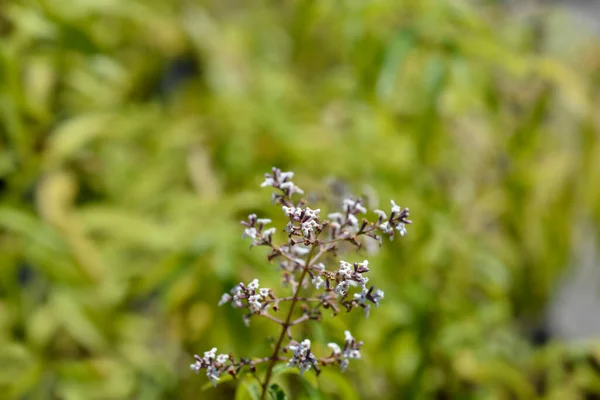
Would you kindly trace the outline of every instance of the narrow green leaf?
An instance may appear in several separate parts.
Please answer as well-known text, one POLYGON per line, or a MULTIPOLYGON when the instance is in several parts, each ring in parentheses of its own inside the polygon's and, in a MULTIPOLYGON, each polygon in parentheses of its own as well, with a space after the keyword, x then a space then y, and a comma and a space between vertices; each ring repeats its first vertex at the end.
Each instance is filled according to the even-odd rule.
POLYGON ((298 375, 302 382, 307 386, 314 388, 318 388, 318 380, 316 374, 312 373, 312 371, 301 375, 299 369, 296 367, 291 367, 285 364, 279 364, 274 367, 273 372, 273 378, 282 375, 298 375))
POLYGON ((406 58, 415 45, 415 40, 414 33, 409 29, 402 29, 392 41, 386 50, 385 59, 379 74, 377 82, 377 95, 380 100, 387 100, 394 92, 394 88, 398 74, 399 74, 406 58))
POLYGON ((256 380, 253 376, 249 376, 242 380, 238 386, 236 391, 235 400, 248 400, 246 399, 255 400, 260 400, 260 386, 256 380))
POLYGON ((278 385, 278 384, 274 383, 269 386, 268 393, 271 397, 274 400, 287 400, 288 398, 286 394, 282 388, 278 385))

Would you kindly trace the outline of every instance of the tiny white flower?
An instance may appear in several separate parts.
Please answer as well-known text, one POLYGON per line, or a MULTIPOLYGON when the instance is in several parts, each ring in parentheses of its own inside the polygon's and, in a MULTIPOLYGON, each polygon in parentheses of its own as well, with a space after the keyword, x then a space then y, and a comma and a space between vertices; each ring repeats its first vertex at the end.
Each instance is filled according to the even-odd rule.
POLYGON ((367 296, 368 290, 367 288, 363 288, 363 290, 359 293, 355 293, 354 296, 354 300, 355 300, 360 304, 366 304, 367 300, 367 296))
POLYGON ((292 182, 288 182, 290 181, 279 184, 281 189, 288 189, 290 195, 294 193, 298 193, 303 194, 304 192, 292 182))
POLYGON ((294 172, 290 171, 286 172, 281 172, 280 174, 281 180, 292 179, 294 175, 294 172))
POLYGON ((345 280, 350 279, 353 272, 353 268, 352 264, 342 260, 340 260, 340 266, 337 272, 337 274, 345 280))
POLYGON ((354 296, 354 300, 358 302, 359 305, 364 309, 365 315, 368 319, 370 311, 370 304, 368 304, 368 300, 367 295, 369 290, 365 287, 363 285, 363 290, 359 293, 355 293, 354 296))
POLYGON ((337 212, 335 213, 328 214, 328 219, 341 221, 343 218, 344 217, 342 213, 337 212))
POLYGON ((348 221, 350 225, 354 227, 358 227, 358 219, 353 214, 349 214, 351 215, 348 215, 348 221))
POLYGON ((294 231, 294 225, 291 221, 286 225, 285 230, 285 232, 289 234, 292 234, 294 231))
POLYGON ((349 364, 349 360, 347 359, 343 359, 340 363, 340 368, 342 372, 344 372, 346 371, 349 364))
POLYGON ((282 206, 282 210, 283 210, 286 216, 290 216, 294 215, 294 214, 297 208, 293 207, 282 206))
POLYGON ((348 330, 346 330, 345 332, 344 330, 345 340, 347 342, 351 342, 355 341, 355 340, 351 334, 352 333, 348 330))
POLYGON ((338 295, 343 296, 347 294, 349 287, 349 282, 347 281, 342 281, 336 285, 335 290, 338 295))
POLYGON ((312 280, 312 282, 316 289, 320 289, 321 286, 324 286, 325 282, 324 279, 319 276, 315 276, 312 280))
POLYGON ((378 217, 382 219, 382 220, 386 220, 388 218, 387 215, 384 211, 377 209, 373 211, 378 215, 378 217))
POLYGON ((266 238, 271 236, 276 232, 276 228, 269 228, 262 232, 263 237, 266 238))
POLYGON ((332 342, 328 344, 328 347, 332 349, 333 353, 333 354, 337 356, 337 355, 341 354, 341 349, 338 344, 332 342))
POLYGON ((373 300, 377 307, 379 306, 380 302, 380 300, 384 298, 384 291, 377 289, 372 295, 373 300))
POLYGON ((307 339, 297 345, 292 345, 288 346, 288 349, 292 350, 294 354, 287 364, 290 366, 297 366, 300 370, 301 375, 311 367, 316 360, 314 356, 310 351, 311 341, 307 339))
POLYGON ((370 279, 367 277, 363 277, 362 274, 358 273, 356 274, 355 275, 355 279, 357 283, 363 287, 363 290, 370 279))
POLYGON ((269 297, 270 291, 268 288, 261 288, 259 291, 260 297, 261 295, 264 299, 265 298, 269 297))
POLYGON ((243 292, 240 285, 242 285, 242 283, 240 283, 240 284, 234 287, 230 292, 233 296, 233 300, 237 302, 241 297, 242 299, 243 292))
POLYGON ((273 186, 275 182, 272 177, 266 177, 264 182, 259 185, 262 187, 273 186))
POLYGON ((257 231, 255 228, 251 227, 245 229, 243 234, 242 237, 243 238, 250 237, 248 238, 256 239, 257 235, 257 231))
POLYGON ((229 361, 229 355, 225 354, 221 354, 216 357, 216 359, 217 363, 222 364, 224 364, 228 359, 229 361))
POLYGON ((215 386, 217 385, 217 381, 221 378, 219 378, 219 373, 218 369, 214 366, 213 365, 209 365, 207 368, 207 372, 206 374, 213 384, 215 386))
POLYGON ((317 209, 313 210, 308 207, 305 210, 305 215, 311 218, 318 218, 320 211, 320 209, 317 209))
POLYGON ((238 294, 242 292, 241 286, 243 283, 239 282, 241 283, 237 285, 232 288, 230 292, 233 296, 234 295, 238 294))
POLYGON ((191 366, 189 367, 197 373, 199 373, 200 369, 201 369, 201 365, 199 361, 194 362, 196 363, 189 365, 191 366))
POLYGON ((325 266, 323 263, 319 263, 315 265, 314 264, 313 269, 316 271, 320 272, 324 271, 326 267, 325 266))
POLYGON ((301 224, 303 225, 301 226, 304 236, 308 237, 310 234, 310 233, 314 231, 314 229, 318 227, 318 225, 314 220, 310 220, 301 224))
POLYGON ((405 236, 407 233, 407 231, 404 223, 399 223, 396 228, 399 232, 401 236, 405 236))
POLYGON ((309 370, 312 365, 307 359, 306 361, 304 361, 299 364, 300 374, 301 375, 302 375, 308 370, 309 370))
POLYGON ((350 198, 348 198, 343 200, 344 209, 347 211, 354 207, 356 201, 350 198))
POLYGON ((394 213, 400 213, 401 211, 401 210, 400 206, 396 205, 397 204, 393 201, 395 200, 391 200, 391 205, 392 207, 391 212, 394 213))
POLYGON ((390 226, 389 221, 386 221, 379 225, 379 229, 384 233, 386 234, 390 234, 393 233, 393 228, 390 226))
MULTIPOLYGON (((333 349, 334 355, 340 364, 340 368, 344 371, 346 370, 349 364, 349 359, 360 359, 361 355, 359 350, 361 343, 356 341, 349 331, 345 331, 345 342, 343 350, 338 346, 334 343, 330 343, 328 346, 333 349)), ((368 309, 364 312, 368 313, 368 309)))
POLYGON ((367 213, 367 210, 362 204, 358 203, 355 205, 355 209, 364 214, 365 213, 367 213))
POLYGON ((206 352, 204 352, 204 356, 203 359, 206 363, 210 363, 216 356, 217 349, 216 347, 206 352))
POLYGON ((266 225, 272 222, 272 220, 267 218, 260 218, 255 221, 259 224, 266 225))
POLYGON ((247 287, 249 290, 253 290, 256 291, 259 287, 259 280, 257 279, 253 279, 247 286, 247 287))
POLYGON ((228 293, 224 293, 221 298, 219 302, 218 301, 218 306, 220 306, 228 302, 232 299, 232 296, 228 293))
POLYGON ((259 312, 262 308, 262 303, 259 301, 263 298, 259 295, 253 295, 248 298, 248 302, 250 310, 253 312, 259 312))
POLYGON ((360 351, 357 349, 352 349, 350 348, 346 350, 344 354, 344 357, 348 359, 360 359, 361 357, 360 351))

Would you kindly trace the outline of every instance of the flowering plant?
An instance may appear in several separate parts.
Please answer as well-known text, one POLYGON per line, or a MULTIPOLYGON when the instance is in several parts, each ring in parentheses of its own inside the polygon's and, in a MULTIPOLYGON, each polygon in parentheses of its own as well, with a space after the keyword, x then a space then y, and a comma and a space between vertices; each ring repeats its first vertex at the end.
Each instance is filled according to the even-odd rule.
POLYGON ((301 374, 312 368, 319 374, 322 366, 337 364, 345 372, 350 360, 361 358, 360 349, 363 344, 346 331, 343 345, 328 343, 331 353, 318 357, 312 352, 310 339, 294 340, 291 328, 307 321, 322 319, 322 309, 330 309, 335 316, 343 307, 348 311, 362 307, 367 318, 373 304, 376 308, 384 297, 384 292, 368 284, 369 278, 363 275, 369 272, 369 260, 351 263, 340 259, 336 269, 329 269, 322 259, 337 257, 344 242, 361 249, 363 236, 382 243, 382 235, 392 239, 397 231, 403 237, 406 233, 406 225, 410 224, 408 208, 402 209, 392 201, 390 215, 381 210, 373 210, 377 217, 376 221, 370 221, 366 218, 359 219, 359 215, 368 213, 360 197, 344 199, 341 211, 328 214, 327 219, 320 219, 321 210, 308 208, 306 200, 293 201, 294 196, 304 192, 292 182, 294 174, 273 168, 271 173, 267 173, 261 186, 275 188, 272 198, 273 203, 280 205, 288 220, 284 230, 288 238, 283 244, 276 244, 273 238, 276 228, 266 228, 272 221, 252 214, 241 224, 245 226, 243 237, 251 239, 253 246, 265 246, 271 249, 267 257, 269 261, 277 260, 281 271, 283 284, 291 287, 292 296, 278 297, 271 288, 260 287, 259 280, 255 279, 247 284, 240 283, 222 296, 218 306, 228 303, 237 308, 246 309, 250 312, 243 317, 247 325, 252 317, 267 318, 281 327, 271 355, 257 359, 235 358, 230 354, 217 354, 216 347, 204 353, 203 357, 196 355, 191 368, 198 373, 205 368, 207 377, 216 385, 222 374, 229 374, 235 378, 245 368, 255 373, 257 364, 267 363, 266 372, 261 384, 261 399, 265 398, 267 392, 278 389, 270 385, 275 364, 282 363, 298 368, 301 374), (275 317, 282 304, 289 304, 284 318, 275 317))

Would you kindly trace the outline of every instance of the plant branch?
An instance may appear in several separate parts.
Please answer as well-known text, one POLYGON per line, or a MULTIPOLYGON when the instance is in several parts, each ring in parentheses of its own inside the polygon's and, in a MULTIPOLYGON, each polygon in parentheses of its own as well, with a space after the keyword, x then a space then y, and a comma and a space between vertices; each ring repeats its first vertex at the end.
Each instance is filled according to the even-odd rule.
POLYGON ((266 398, 267 389, 271 379, 274 366, 278 360, 278 355, 287 332, 292 324, 292 317, 295 306, 298 300, 303 281, 307 274, 312 262, 312 259, 316 246, 313 246, 310 251, 307 257, 305 266, 304 267, 297 286, 291 301, 291 304, 285 321, 282 327, 281 333, 275 346, 271 360, 266 373, 265 379, 262 386, 261 400, 266 398))
MULTIPOLYGON (((288 301, 292 301, 294 298, 293 296, 289 296, 287 297, 283 297, 275 299, 269 299, 264 302, 264 304, 279 303, 288 301)), ((318 297, 297 297, 296 299, 297 301, 314 302, 318 302, 322 301, 322 299, 318 297)))
POLYGON ((291 322, 290 323, 291 326, 296 325, 300 323, 310 319, 308 315, 306 314, 302 316, 291 322))

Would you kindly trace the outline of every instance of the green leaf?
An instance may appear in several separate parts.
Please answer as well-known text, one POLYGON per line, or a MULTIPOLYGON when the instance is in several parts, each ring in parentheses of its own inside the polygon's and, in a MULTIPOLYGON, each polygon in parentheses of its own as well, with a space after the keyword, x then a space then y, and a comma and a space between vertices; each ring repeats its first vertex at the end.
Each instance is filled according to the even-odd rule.
POLYGON ((394 93, 394 89, 397 77, 401 70, 405 60, 415 45, 415 37, 413 31, 409 29, 402 29, 392 41, 386 50, 385 59, 377 81, 377 94, 380 100, 386 100, 394 93))
POLYGON ((48 150, 46 153, 46 161, 49 166, 54 166, 71 158, 84 149, 97 137, 110 134, 110 130, 106 130, 113 118, 113 115, 106 113, 91 113, 79 115, 64 122, 55 129, 49 139, 48 150))
POLYGON ((273 372, 273 378, 282 375, 287 375, 291 374, 294 375, 298 375, 302 382, 307 386, 315 389, 319 387, 318 380, 316 374, 312 373, 307 373, 300 375, 299 369, 296 367, 291 367, 285 364, 279 364, 274 367, 273 372))
POLYGON ((108 347, 108 343, 99 325, 91 319, 89 313, 82 305, 80 300, 76 294, 68 290, 55 290, 50 302, 53 312, 63 328, 81 345, 92 351, 106 350, 108 347))
POLYGON ((350 379, 345 375, 331 369, 323 369, 323 372, 321 374, 321 381, 323 384, 323 388, 326 393, 329 392, 339 394, 340 398, 351 400, 358 400, 360 397, 353 386, 350 379), (328 386, 326 390, 324 386, 328 386))
POLYGON ((291 374, 299 374, 299 371, 297 367, 293 367, 286 365, 288 364, 281 363, 276 365, 273 369, 273 377, 276 377, 280 375, 291 374))
POLYGON ((282 388, 278 385, 278 384, 274 383, 269 386, 268 393, 271 397, 274 400, 287 400, 288 398, 286 394, 282 388))
POLYGON ((238 386, 236 391, 235 400, 245 400, 249 399, 254 400, 260 400, 260 385, 253 376, 249 376, 242 380, 238 386))

